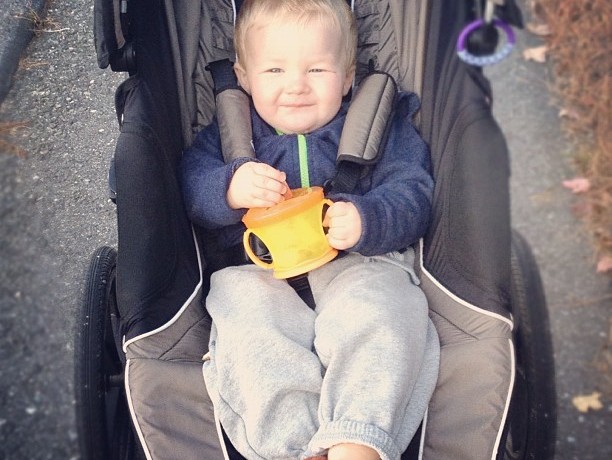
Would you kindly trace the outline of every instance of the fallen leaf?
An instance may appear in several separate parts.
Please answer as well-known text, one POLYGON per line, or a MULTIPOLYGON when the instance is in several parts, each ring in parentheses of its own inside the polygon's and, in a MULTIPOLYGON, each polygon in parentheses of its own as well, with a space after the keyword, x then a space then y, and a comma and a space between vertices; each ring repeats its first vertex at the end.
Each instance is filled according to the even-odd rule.
POLYGON ((605 273, 612 270, 612 256, 604 256, 598 261, 597 268, 597 273, 605 273))
POLYGON ((526 49, 523 51, 523 56, 525 60, 532 60, 539 63, 546 63, 546 55, 549 48, 545 45, 526 49))
POLYGON ((562 108, 559 112, 558 114, 559 118, 568 118, 574 120, 580 119, 578 114, 575 110, 567 108, 562 108))
POLYGON ((600 392, 594 392, 590 395, 582 395, 576 396, 572 399, 572 403, 579 412, 585 413, 589 411, 590 409, 595 410, 600 410, 604 407, 600 400, 601 394, 600 392))
POLYGON ((563 181, 563 186, 568 189, 572 191, 572 193, 576 194, 583 193, 589 191, 590 187, 590 183, 589 179, 582 177, 577 177, 572 179, 563 181))
POLYGON ((526 25, 526 29, 533 34, 541 37, 550 35, 551 34, 550 27, 545 23, 535 23, 531 22, 526 25))

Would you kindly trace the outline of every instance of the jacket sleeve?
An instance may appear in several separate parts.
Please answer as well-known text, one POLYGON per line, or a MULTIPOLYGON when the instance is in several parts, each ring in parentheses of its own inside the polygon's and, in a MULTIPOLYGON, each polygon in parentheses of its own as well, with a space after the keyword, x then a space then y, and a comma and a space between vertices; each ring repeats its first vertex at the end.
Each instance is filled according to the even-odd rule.
POLYGON ((400 94, 386 146, 381 159, 376 163, 367 177, 363 179, 361 184, 366 191, 363 195, 351 194, 341 194, 329 196, 333 200, 342 200, 354 202, 362 219, 362 234, 360 239, 350 251, 357 252, 367 256, 376 255, 403 249, 417 242, 425 233, 429 224, 433 190, 429 149, 412 124, 411 119, 418 106, 418 100, 415 94, 400 94), (363 181, 371 181, 364 186, 363 181))
POLYGON ((236 169, 250 159, 244 158, 237 159, 228 164, 224 162, 221 150, 219 132, 215 122, 202 130, 196 137, 191 147, 184 152, 179 169, 179 173, 185 208, 189 217, 194 224, 210 229, 220 228, 239 222, 246 211, 245 209, 235 210, 230 208, 227 202, 226 196, 230 181, 236 169))

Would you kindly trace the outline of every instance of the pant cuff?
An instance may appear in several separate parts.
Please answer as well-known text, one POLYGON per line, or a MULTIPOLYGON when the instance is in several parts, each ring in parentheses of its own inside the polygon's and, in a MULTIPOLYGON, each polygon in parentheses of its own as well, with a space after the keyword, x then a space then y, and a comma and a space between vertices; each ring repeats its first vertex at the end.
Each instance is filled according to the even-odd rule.
POLYGON ((373 425, 360 422, 350 421, 335 421, 322 424, 317 432, 312 439, 309 445, 310 450, 315 451, 319 451, 322 449, 328 449, 334 445, 342 443, 354 443, 368 446, 376 450, 380 456, 382 460, 400 460, 401 454, 394 440, 383 430, 373 425))

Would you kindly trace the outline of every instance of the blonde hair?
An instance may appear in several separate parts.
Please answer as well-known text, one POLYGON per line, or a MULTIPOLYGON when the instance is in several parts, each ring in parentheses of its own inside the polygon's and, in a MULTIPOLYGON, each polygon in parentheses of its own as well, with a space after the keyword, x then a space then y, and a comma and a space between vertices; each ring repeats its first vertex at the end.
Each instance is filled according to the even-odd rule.
POLYGON ((356 63, 357 30, 354 17, 345 0, 245 0, 240 9, 236 22, 234 36, 234 44, 238 62, 244 65, 246 50, 246 36, 250 27, 263 18, 271 21, 289 18, 299 24, 307 25, 315 21, 331 25, 338 28, 344 41, 344 55, 347 69, 354 68, 356 63))

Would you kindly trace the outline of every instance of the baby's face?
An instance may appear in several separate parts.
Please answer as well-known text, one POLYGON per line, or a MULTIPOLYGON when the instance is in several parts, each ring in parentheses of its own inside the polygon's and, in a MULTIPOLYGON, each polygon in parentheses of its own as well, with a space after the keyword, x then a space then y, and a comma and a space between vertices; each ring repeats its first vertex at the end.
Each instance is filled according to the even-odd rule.
POLYGON ((268 124, 286 134, 308 133, 328 123, 337 114, 343 97, 351 87, 354 71, 346 68, 345 59, 342 55, 343 43, 340 31, 332 27, 315 21, 311 24, 304 25, 289 21, 283 22, 277 21, 254 25, 246 32, 246 55, 242 62, 236 65, 236 72, 241 85, 252 97, 257 112, 268 124))

